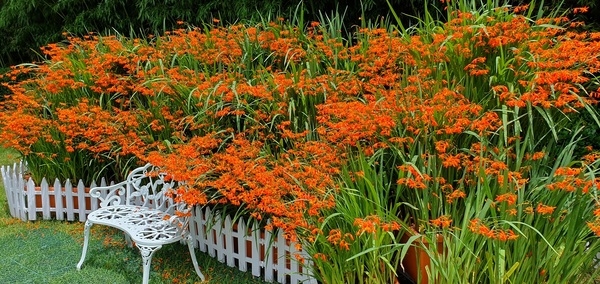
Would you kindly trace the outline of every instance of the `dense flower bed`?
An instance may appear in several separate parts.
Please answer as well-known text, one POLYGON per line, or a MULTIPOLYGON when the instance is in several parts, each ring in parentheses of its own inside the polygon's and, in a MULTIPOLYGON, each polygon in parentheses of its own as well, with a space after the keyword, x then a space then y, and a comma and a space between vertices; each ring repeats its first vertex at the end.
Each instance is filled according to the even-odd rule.
POLYGON ((448 23, 439 23, 427 18, 406 33, 384 28, 361 28, 345 39, 334 22, 312 23, 305 29, 281 20, 254 25, 213 26, 182 28, 162 37, 143 39, 92 35, 83 39, 74 38, 43 48, 47 62, 14 67, 9 85, 12 93, 3 104, 0 119, 4 145, 21 151, 36 176, 94 179, 101 175, 121 176, 134 166, 147 161, 164 168, 174 179, 186 182, 178 194, 188 204, 217 204, 261 220, 271 218, 269 226, 284 229, 291 240, 301 237, 306 249, 313 254, 317 273, 324 283, 367 281, 388 282, 406 251, 399 240, 405 230, 414 230, 413 245, 418 245, 420 237, 447 240, 443 252, 421 244, 433 257, 429 278, 443 283, 562 282, 586 277, 600 246, 593 233, 600 235, 600 209, 597 197, 598 151, 589 148, 584 156, 574 156, 582 127, 596 127, 577 118, 584 111, 597 120, 594 104, 599 91, 600 33, 586 31, 583 24, 565 17, 533 18, 534 8, 485 7, 475 11, 448 6, 448 23))

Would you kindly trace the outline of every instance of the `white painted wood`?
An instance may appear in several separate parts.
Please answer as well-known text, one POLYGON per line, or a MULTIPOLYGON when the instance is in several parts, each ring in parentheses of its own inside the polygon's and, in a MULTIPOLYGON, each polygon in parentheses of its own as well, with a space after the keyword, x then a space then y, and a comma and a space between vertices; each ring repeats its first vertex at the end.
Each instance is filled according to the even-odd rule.
POLYGON ((59 180, 55 179, 54 185, 53 188, 55 205, 54 209, 55 215, 57 220, 64 220, 63 196, 62 186, 59 180))
POLYGON ((281 230, 279 230, 276 241, 277 258, 273 260, 276 261, 276 265, 275 269, 278 273, 277 274, 277 282, 281 283, 285 282, 285 274, 290 272, 286 268, 286 264, 289 258, 288 255, 289 251, 289 247, 286 246, 286 241, 281 230))
POLYGON ((233 228, 233 224, 230 216, 226 216, 223 229, 222 230, 224 234, 225 243, 224 246, 225 246, 222 250, 226 260, 228 266, 231 267, 235 266, 235 259, 239 259, 239 255, 234 251, 234 236, 235 234, 232 229, 233 228))
MULTIPOLYGON (((90 201, 91 208, 85 208, 90 210, 90 212, 93 211, 97 210, 99 208, 98 205, 98 199, 96 198, 91 198, 90 194, 88 193, 87 192, 86 196, 90 201)), ((106 187, 106 183, 104 178, 102 178, 100 183, 100 187, 106 187)), ((97 186, 95 182, 94 182, 91 183, 90 188, 98 187, 97 186)))
POLYGON ((265 268, 265 272, 264 279, 266 281, 271 282, 275 280, 274 275, 275 266, 274 265, 274 248, 272 240, 272 233, 266 229, 264 232, 264 238, 260 239, 260 243, 265 246, 265 252, 264 259, 260 262, 263 263, 265 268))
POLYGON ((78 207, 78 213, 79 221, 81 222, 85 222, 86 220, 86 212, 85 191, 85 186, 82 181, 83 180, 79 180, 77 187, 78 207))
POLYGON ((35 198, 35 185, 31 177, 28 181, 27 184, 27 202, 28 220, 35 221, 36 219, 36 211, 37 207, 35 198))
POLYGON ((75 219, 74 214, 75 210, 74 209, 73 192, 73 188, 71 183, 68 179, 65 183, 65 188, 66 204, 67 220, 70 221, 74 221, 75 219))
POLYGON ((240 218, 237 223, 237 235, 236 233, 239 256, 238 261, 238 267, 240 271, 247 272, 248 257, 247 252, 248 251, 246 238, 247 234, 247 227, 245 222, 243 218, 240 218))
POLYGON ((26 181, 23 177, 21 170, 23 168, 20 168, 18 174, 19 172, 18 180, 16 181, 17 185, 17 187, 13 188, 13 192, 16 193, 17 200, 15 200, 15 205, 20 207, 19 208, 19 215, 17 216, 20 216, 21 220, 26 221, 27 219, 27 214, 25 200, 25 191, 20 189, 24 189, 26 181), (18 189, 19 190, 14 190, 14 189, 18 189))
POLYGON ((51 218, 50 213, 50 200, 49 195, 50 191, 49 189, 49 185, 46 179, 44 178, 43 177, 40 187, 39 195, 41 195, 42 206, 43 220, 47 220, 51 218))
POLYGON ((217 253, 217 258, 221 263, 225 263, 226 259, 225 258, 225 251, 224 247, 225 247, 224 237, 225 239, 223 227, 224 229, 224 223, 221 217, 219 216, 217 220, 219 221, 215 225, 214 232, 216 233, 216 237, 215 250, 217 253))

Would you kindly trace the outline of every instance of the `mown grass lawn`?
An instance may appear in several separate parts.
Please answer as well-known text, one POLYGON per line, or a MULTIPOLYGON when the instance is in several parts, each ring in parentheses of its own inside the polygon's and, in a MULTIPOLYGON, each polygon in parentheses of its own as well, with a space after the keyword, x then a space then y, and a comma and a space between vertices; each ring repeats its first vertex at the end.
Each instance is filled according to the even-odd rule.
MULTIPOLYGON (((98 225, 92 228, 92 237, 86 261, 81 271, 75 268, 80 256, 83 238, 83 222, 49 221, 23 222, 10 216, 3 184, 0 185, 0 283, 140 283, 142 279, 142 271, 141 258, 137 249, 125 246, 124 237, 119 231, 98 225)), ((152 263, 152 270, 150 276, 150 283, 195 283, 201 281, 195 273, 186 246, 179 244, 165 246, 155 254, 152 263)), ((209 283, 266 283, 247 273, 243 273, 234 268, 230 268, 205 254, 197 251, 198 262, 209 283)), ((18 154, 7 149, 0 149, 0 165, 9 165, 18 159, 18 154)))

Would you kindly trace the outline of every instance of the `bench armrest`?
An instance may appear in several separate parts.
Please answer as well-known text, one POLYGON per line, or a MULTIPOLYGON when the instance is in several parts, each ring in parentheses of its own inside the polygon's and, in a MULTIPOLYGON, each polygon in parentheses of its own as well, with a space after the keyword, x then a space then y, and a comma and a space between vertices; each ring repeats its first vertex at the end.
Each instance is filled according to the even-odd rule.
POLYGON ((89 193, 91 197, 100 199, 100 206, 103 207, 114 205, 121 205, 125 203, 127 188, 129 185, 129 181, 124 181, 113 185, 100 187, 94 187, 90 189, 89 193))

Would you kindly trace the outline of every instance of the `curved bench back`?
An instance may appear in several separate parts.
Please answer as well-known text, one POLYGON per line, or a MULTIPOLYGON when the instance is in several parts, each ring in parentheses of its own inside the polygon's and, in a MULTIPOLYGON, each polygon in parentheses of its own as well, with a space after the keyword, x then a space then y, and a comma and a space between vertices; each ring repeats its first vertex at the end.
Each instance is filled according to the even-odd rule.
MULTIPOLYGON (((123 205, 140 206, 152 209, 156 209, 172 215, 181 217, 189 215, 190 210, 186 204, 182 203, 175 203, 173 199, 167 192, 177 187, 178 183, 168 179, 168 175, 151 164, 146 164, 145 166, 134 169, 128 176, 125 181, 109 186, 91 188, 90 195, 100 200, 100 207, 119 205, 123 205)), ((179 218, 181 223, 187 224, 187 218, 179 218)))

